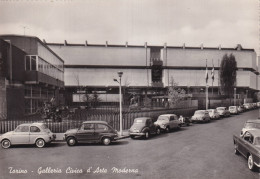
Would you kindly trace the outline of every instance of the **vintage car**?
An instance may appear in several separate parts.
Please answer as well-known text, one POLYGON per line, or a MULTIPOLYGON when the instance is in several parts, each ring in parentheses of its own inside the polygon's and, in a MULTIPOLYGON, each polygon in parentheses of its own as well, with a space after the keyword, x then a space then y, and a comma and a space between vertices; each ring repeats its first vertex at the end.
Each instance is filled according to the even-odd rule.
POLYGON ((238 108, 237 106, 229 106, 229 112, 232 114, 238 114, 239 113, 238 108))
POLYGON ((241 134, 240 133, 241 137, 246 131, 257 129, 260 130, 260 120, 258 119, 250 119, 246 121, 243 128, 242 127, 241 134))
POLYGON ((8 148, 12 145, 25 144, 34 144, 38 147, 40 148, 44 147, 46 143, 50 143, 55 140, 56 136, 56 135, 51 132, 44 123, 30 123, 26 124, 22 124, 16 127, 17 128, 13 131, 8 132, 0 136, 0 141, 3 149, 4 148, 8 148))
POLYGON ((238 112, 240 113, 245 111, 245 109, 243 105, 239 105, 241 106, 238 106, 238 112))
POLYGON ((191 117, 191 119, 193 123, 196 122, 202 122, 206 123, 204 122, 209 122, 210 120, 209 112, 206 110, 197 110, 193 113, 195 114, 191 117))
POLYGON ((166 132, 170 132, 170 130, 175 129, 180 129, 181 125, 181 121, 178 120, 178 116, 174 114, 162 114, 164 115, 160 115, 157 119, 157 120, 154 124, 159 126, 161 128, 159 129, 166 132))
POLYGON ((116 130, 115 130, 110 126, 109 126, 107 122, 103 121, 86 121, 82 123, 81 127, 74 129, 67 130, 64 135, 64 139, 67 143, 68 146, 73 146, 79 143, 98 143, 102 142, 104 145, 108 145, 113 141, 117 140, 118 136, 118 134, 116 130))
POLYGON ((240 154, 246 158, 247 158, 248 162, 248 167, 250 170, 254 170, 256 167, 260 167, 260 130, 249 130, 251 131, 246 131, 242 136, 238 136, 234 135, 233 138, 234 145, 235 149, 235 154, 240 154))
POLYGON ((216 109, 210 109, 206 110, 209 112, 209 115, 211 119, 219 119, 220 117, 220 116, 216 109))
POLYGON ((229 117, 230 115, 229 109, 228 111, 226 107, 217 107, 216 109, 220 116, 223 117, 229 117))
POLYGON ((260 105, 260 102, 257 102, 257 106, 259 109, 260 105))
POLYGON ((151 134, 155 134, 159 135, 160 133, 160 127, 157 125, 155 125, 150 117, 142 117, 138 118, 135 118, 133 124, 129 130, 129 134, 132 139, 134 139, 136 137, 145 137, 143 138, 147 139, 149 138, 151 134))
POLYGON ((248 110, 252 109, 252 105, 249 103, 244 103, 243 105, 246 110, 248 110))

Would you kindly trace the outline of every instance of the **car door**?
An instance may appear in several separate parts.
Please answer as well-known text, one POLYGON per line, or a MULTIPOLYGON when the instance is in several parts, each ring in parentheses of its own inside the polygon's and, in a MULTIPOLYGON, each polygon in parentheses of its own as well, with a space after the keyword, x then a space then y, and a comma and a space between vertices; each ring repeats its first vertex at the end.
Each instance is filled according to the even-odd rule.
POLYGON ((96 141, 100 141, 103 136, 105 136, 109 135, 110 128, 108 128, 110 127, 104 124, 95 124, 95 131, 94 140, 96 141))
POLYGON ((29 125, 20 125, 22 126, 18 126, 13 133, 12 138, 12 139, 11 143, 14 144, 28 144, 29 142, 29 125))
POLYGON ((36 143, 35 142, 41 131, 39 127, 35 126, 30 126, 29 140, 30 144, 36 143))
POLYGON ((94 140, 95 138, 95 127, 94 129, 95 125, 91 123, 86 123, 84 124, 83 124, 81 128, 77 131, 76 136, 78 142, 90 142, 94 140))

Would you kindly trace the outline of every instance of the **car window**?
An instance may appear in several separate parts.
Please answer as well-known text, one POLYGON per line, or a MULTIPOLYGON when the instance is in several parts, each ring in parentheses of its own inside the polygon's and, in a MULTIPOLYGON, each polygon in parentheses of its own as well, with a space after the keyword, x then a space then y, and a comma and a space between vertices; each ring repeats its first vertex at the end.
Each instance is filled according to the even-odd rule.
POLYGON ((15 131, 16 132, 29 132, 29 126, 18 126, 15 131))
POLYGON ((88 124, 83 124, 82 129, 85 130, 94 130, 94 124, 86 123, 88 124))
POLYGON ((152 122, 151 119, 147 119, 146 124, 148 126, 150 126, 152 122))
POLYGON ((248 141, 249 143, 253 143, 253 136, 249 133, 247 132, 244 136, 244 138, 243 136, 244 140, 248 141))
POLYGON ((31 126, 30 128, 30 132, 40 132, 40 129, 39 128, 35 126, 31 126))
POLYGON ((108 131, 109 127, 107 125, 101 124, 96 124, 96 126, 95 130, 106 131, 108 131))
POLYGON ((170 116, 170 121, 173 121, 174 120, 174 116, 170 116))

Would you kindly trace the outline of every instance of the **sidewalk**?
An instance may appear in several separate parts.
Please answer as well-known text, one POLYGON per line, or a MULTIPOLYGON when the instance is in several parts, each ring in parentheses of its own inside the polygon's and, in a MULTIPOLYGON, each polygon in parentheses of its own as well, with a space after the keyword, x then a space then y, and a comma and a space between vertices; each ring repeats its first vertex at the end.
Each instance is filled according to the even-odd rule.
MULTIPOLYGON (((56 140, 53 142, 65 142, 63 138, 64 137, 64 133, 53 133, 56 134, 56 140)), ((129 134, 128 130, 123 130, 123 135, 118 137, 120 139, 122 139, 130 137, 129 134)), ((119 134, 119 131, 118 132, 119 134)))

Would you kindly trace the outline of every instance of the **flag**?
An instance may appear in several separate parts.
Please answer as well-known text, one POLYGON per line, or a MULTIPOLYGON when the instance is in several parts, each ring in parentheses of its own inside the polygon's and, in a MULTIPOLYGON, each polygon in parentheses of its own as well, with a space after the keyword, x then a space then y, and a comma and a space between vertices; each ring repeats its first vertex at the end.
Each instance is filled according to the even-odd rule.
POLYGON ((213 65, 213 69, 212 67, 211 74, 212 80, 214 83, 214 63, 213 65))
POLYGON ((205 73, 206 85, 208 82, 208 72, 207 63, 207 59, 206 61, 206 75, 205 73))

